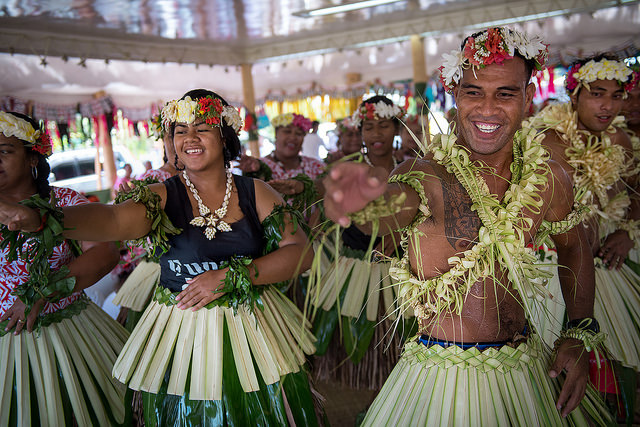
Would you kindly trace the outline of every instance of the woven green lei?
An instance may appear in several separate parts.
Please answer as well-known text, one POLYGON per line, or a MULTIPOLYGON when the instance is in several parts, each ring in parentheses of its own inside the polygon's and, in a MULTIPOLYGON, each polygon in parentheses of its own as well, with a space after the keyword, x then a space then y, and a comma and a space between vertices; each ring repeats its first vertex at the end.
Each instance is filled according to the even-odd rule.
MULTIPOLYGON (((499 263, 507 270, 509 278, 515 289, 525 296, 542 291, 544 279, 550 275, 537 267, 535 252, 525 245, 526 233, 531 227, 531 220, 521 215, 524 208, 537 212, 544 202, 538 192, 547 184, 547 164, 548 154, 541 144, 542 135, 530 128, 525 127, 514 135, 514 160, 511 165, 512 181, 501 202, 491 194, 480 172, 487 169, 476 162, 470 162, 468 149, 456 144, 456 135, 436 135, 430 148, 436 161, 453 174, 464 187, 473 201, 472 210, 476 211, 483 224, 479 231, 479 242, 461 255, 449 258, 450 270, 436 277, 425 280, 421 280, 413 275, 410 268, 408 250, 402 260, 393 260, 390 275, 400 284, 400 297, 413 306, 417 317, 427 319, 446 311, 451 311, 460 314, 466 297, 472 286, 481 280, 495 275, 495 262, 499 263)), ((410 234, 416 238, 415 229, 413 233, 406 233, 403 237, 405 246, 410 234)))
MULTIPOLYGON (((377 222, 380 217, 390 216, 394 215, 400 211, 406 199, 406 194, 402 193, 391 196, 388 200, 383 196, 381 196, 367 204, 364 208, 359 211, 348 214, 349 219, 359 225, 363 225, 369 223, 374 223, 374 227, 377 231, 377 222)), ((421 200, 419 208, 419 218, 427 217, 431 215, 421 182, 424 177, 424 172, 413 171, 406 174, 400 174, 392 176, 388 180, 389 183, 403 183, 408 185, 418 193, 421 200)), ((363 156, 361 154, 355 161, 361 163, 363 162, 363 156)))
MULTIPOLYGON (((52 190, 48 201, 36 194, 19 203, 38 211, 41 218, 46 217, 42 230, 35 232, 26 232, 10 231, 4 224, 0 228, 0 233, 3 239, 0 245, 1 250, 9 248, 6 261, 11 262, 21 259, 25 262, 29 277, 27 281, 16 286, 12 292, 25 304, 25 315, 28 315, 34 304, 43 297, 47 302, 55 302, 72 294, 76 282, 75 277, 67 277, 70 269, 65 265, 55 271, 50 270, 49 258, 54 254, 54 249, 66 240, 62 235, 63 229, 63 216, 62 209, 58 207, 55 194, 52 190)), ((72 251, 76 256, 80 254, 81 250, 77 242, 69 240, 72 251)))
MULTIPOLYGON (((257 278, 258 271, 251 258, 239 256, 232 256, 229 260, 221 263, 220 269, 229 268, 222 281, 223 285, 217 292, 224 292, 222 296, 204 306, 207 310, 216 307, 230 307, 237 313, 238 308, 244 304, 251 313, 256 308, 263 310, 264 306, 261 296, 267 287, 262 285, 256 286, 252 284, 250 275, 252 268, 257 278)), ((278 249, 284 233, 287 219, 291 220, 293 227, 292 234, 300 227, 307 232, 306 224, 299 212, 286 205, 277 205, 262 223, 264 236, 264 245, 263 254, 265 255, 278 249)), ((180 303, 175 299, 180 292, 174 292, 164 287, 156 287, 153 297, 156 302, 170 306, 180 303)), ((279 284, 273 284, 269 286, 276 286, 279 284)))
POLYGON ((551 222, 552 221, 543 220, 536 235, 536 242, 541 243, 549 236, 553 236, 565 233, 569 231, 582 222, 586 213, 590 210, 588 207, 578 203, 575 203, 571 212, 562 220, 551 222))
POLYGON ((131 244, 143 247, 147 252, 147 256, 152 260, 158 262, 161 255, 167 252, 169 248, 168 243, 168 234, 178 235, 182 230, 174 226, 161 206, 161 197, 150 189, 144 181, 132 181, 133 189, 129 192, 122 192, 117 195, 114 203, 118 204, 128 200, 143 204, 146 208, 146 217, 152 220, 151 231, 145 236, 134 240, 130 240, 131 244))

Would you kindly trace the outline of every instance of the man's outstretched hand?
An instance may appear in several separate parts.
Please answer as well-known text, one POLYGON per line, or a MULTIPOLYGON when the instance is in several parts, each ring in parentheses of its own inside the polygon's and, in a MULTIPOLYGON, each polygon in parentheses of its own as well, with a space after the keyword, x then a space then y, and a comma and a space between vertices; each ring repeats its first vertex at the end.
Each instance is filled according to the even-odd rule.
POLYGON ((373 168, 364 164, 348 162, 335 165, 323 181, 325 191, 324 205, 326 216, 343 227, 349 226, 350 221, 346 214, 358 211, 365 207, 370 201, 374 200, 384 193, 387 187, 388 172, 383 168, 373 168))

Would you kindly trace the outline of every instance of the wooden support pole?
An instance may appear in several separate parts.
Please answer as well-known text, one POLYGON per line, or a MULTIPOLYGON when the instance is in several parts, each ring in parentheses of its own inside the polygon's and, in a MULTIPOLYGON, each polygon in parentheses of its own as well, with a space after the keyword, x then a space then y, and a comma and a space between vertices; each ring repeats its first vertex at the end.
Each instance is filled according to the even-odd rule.
MULTIPOLYGON (((241 64, 241 70, 243 89, 243 94, 245 109, 246 107, 248 113, 253 115, 255 120, 255 98, 252 71, 252 64, 241 64)), ((259 157, 259 144, 257 132, 249 132, 249 139, 248 144, 252 156, 259 157)))
POLYGON ((411 47, 413 70, 414 93, 414 97, 416 101, 418 114, 428 114, 423 110, 424 100, 424 94, 426 87, 427 80, 426 69, 426 60, 424 50, 424 39, 417 35, 412 35, 410 39, 411 41, 411 47))

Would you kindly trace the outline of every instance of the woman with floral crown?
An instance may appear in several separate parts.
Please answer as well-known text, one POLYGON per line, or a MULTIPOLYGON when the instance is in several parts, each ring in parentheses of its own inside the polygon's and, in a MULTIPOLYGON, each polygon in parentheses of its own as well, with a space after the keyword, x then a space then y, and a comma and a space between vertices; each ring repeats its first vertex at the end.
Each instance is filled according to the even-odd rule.
MULTIPOLYGON (((581 213, 579 217, 587 228, 596 268, 596 292, 594 312, 607 336, 606 346, 613 359, 636 370, 640 370, 640 277, 624 263, 628 253, 640 236, 640 196, 638 192, 638 169, 630 139, 624 131, 615 125, 616 118, 621 111, 626 94, 636 85, 638 76, 621 61, 606 53, 577 61, 569 67, 565 83, 572 102, 548 106, 533 119, 534 125, 546 133, 545 143, 554 157, 562 163, 573 179, 576 207, 581 213)), ((612 384, 599 384, 600 389, 611 391, 612 384)))
POLYGON ((357 127, 355 127, 351 117, 347 117, 336 122, 336 128, 334 132, 337 134, 338 138, 337 144, 338 151, 330 152, 324 161, 328 164, 332 163, 344 157, 361 151, 362 147, 362 143, 360 133, 357 127))
POLYGON ((113 243, 77 242, 60 237, 61 218, 47 208, 88 204, 88 200, 74 190, 49 186, 48 180, 50 169, 47 159, 52 149, 49 135, 38 127, 34 119, 22 114, 0 111, 0 189, 3 201, 28 206, 43 214, 39 223, 28 232, 20 233, 2 226, 0 230, 0 370, 3 374, 3 387, 0 393, 0 426, 48 425, 117 425, 125 422, 125 387, 113 378, 110 371, 128 336, 126 331, 84 295, 83 290, 92 285, 111 270, 118 263, 118 253, 113 243))
MULTIPOLYGON (((64 235, 94 239, 138 240, 149 243, 160 253, 161 277, 150 304, 135 328, 114 366, 113 376, 133 389, 142 390, 146 425, 248 425, 258 419, 269 425, 315 425, 316 417, 304 365, 305 353, 314 353, 313 337, 309 332, 301 312, 271 284, 289 280, 308 267, 312 253, 305 252, 306 238, 276 192, 261 181, 230 174, 229 164, 240 152, 238 136, 242 123, 237 110, 212 91, 199 89, 188 92, 179 100, 169 102, 162 111, 163 128, 173 137, 177 175, 161 183, 138 187, 116 205, 95 204, 64 210, 64 235)), ((16 204, 0 203, 0 217, 12 229, 32 230, 39 225, 39 213, 16 204)))
POLYGON ((300 154, 304 138, 308 133, 312 124, 310 120, 297 113, 285 113, 272 118, 271 123, 275 130, 275 150, 265 157, 258 159, 253 157, 243 156, 239 166, 244 175, 255 177, 265 181, 284 196, 285 200, 291 203, 293 207, 302 211, 308 211, 317 200, 318 196, 313 182, 324 170, 324 164, 319 160, 300 154))
MULTIPOLYGON (((379 389, 398 359, 402 335, 406 333, 404 320, 396 333, 388 334, 389 329, 396 318, 394 302, 396 291, 388 276, 389 263, 382 260, 387 256, 397 256, 399 241, 388 235, 383 239, 373 235, 364 233, 354 226, 343 228, 334 225, 335 231, 328 230, 316 244, 316 252, 322 254, 313 267, 310 275, 309 292, 313 306, 314 332, 318 340, 316 344, 318 357, 314 364, 317 378, 324 380, 336 379, 347 385, 357 388, 379 389)), ((404 111, 385 96, 377 95, 362 102, 352 118, 353 126, 358 129, 363 146, 363 153, 352 160, 383 168, 389 174, 397 165, 393 152, 393 141, 399 130, 404 111)), ((414 320, 407 314, 407 329, 412 325, 414 320)))
POLYGON ((570 182, 564 170, 550 160, 537 132, 522 123, 536 90, 531 81, 532 71, 543 67, 548 51, 540 39, 501 26, 481 31, 466 38, 460 49, 447 56, 441 71, 445 87, 452 91, 457 105, 456 127, 451 134, 435 136, 424 150, 432 152, 432 158, 402 163, 388 179, 386 170, 353 163, 338 164, 328 173, 324 203, 327 215, 342 225, 355 222, 367 232, 377 223, 382 233, 401 228, 404 257, 393 262, 390 272, 400 287, 401 307, 412 306, 420 323, 420 334, 407 342, 402 356, 362 421, 364 426, 466 425, 602 425, 610 420, 606 409, 594 390, 588 387, 588 359, 584 353, 602 339, 593 317, 593 265, 581 261, 590 257, 582 227, 566 228, 556 238, 559 257, 575 274, 563 276, 563 289, 570 321, 555 344, 555 353, 545 346, 528 322, 532 295, 545 294, 544 274, 536 264, 536 258, 528 243, 533 242, 542 221, 556 221, 569 214, 573 202, 570 182))

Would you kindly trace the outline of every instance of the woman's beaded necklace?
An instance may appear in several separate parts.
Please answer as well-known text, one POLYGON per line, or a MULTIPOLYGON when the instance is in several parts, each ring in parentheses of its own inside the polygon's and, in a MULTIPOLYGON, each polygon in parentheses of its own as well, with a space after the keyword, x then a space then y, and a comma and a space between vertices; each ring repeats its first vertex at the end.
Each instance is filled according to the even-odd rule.
MULTIPOLYGON (((369 158, 367 153, 365 153, 364 152, 363 157, 365 161, 369 166, 374 167, 374 166, 370 159, 369 158)), ((394 156, 392 156, 393 165, 393 169, 395 169, 398 165, 398 163, 394 156)))
POLYGON ((205 227, 204 234, 208 240, 212 240, 215 236, 217 232, 226 232, 231 231, 231 226, 226 222, 221 219, 226 216, 230 199, 232 186, 232 173, 226 169, 226 186, 224 198, 221 207, 212 212, 203 202, 199 195, 198 191, 190 180, 186 170, 182 172, 187 186, 192 193, 194 198, 197 202, 200 216, 193 218, 190 222, 191 225, 198 227, 205 227))

